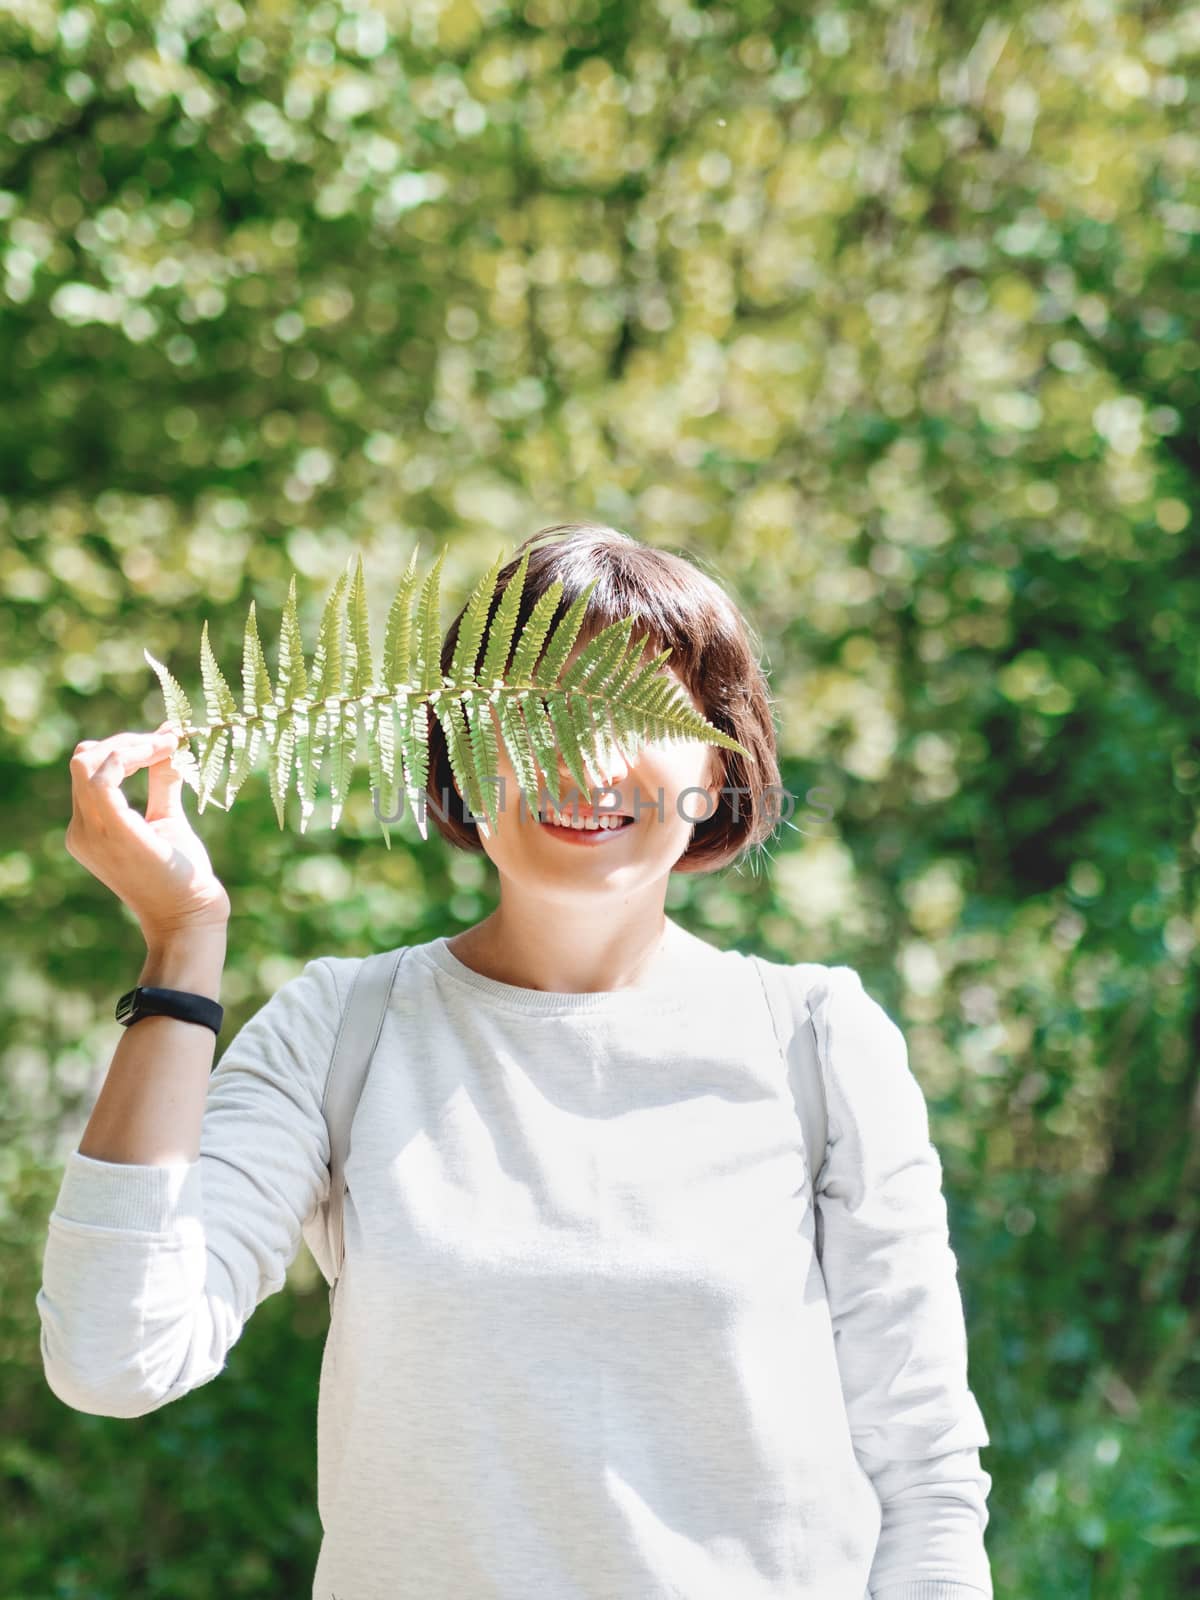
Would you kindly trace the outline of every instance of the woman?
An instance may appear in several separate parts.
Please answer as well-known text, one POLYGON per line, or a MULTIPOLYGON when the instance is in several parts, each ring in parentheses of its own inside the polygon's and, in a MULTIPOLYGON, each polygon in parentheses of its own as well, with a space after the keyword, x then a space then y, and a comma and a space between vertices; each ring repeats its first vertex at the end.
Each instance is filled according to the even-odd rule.
MULTIPOLYGON (((472 929, 406 948, 361 1099, 346 1173, 345 1262, 322 1364, 318 1417, 318 1498, 323 1528, 313 1599, 610 1600, 976 1600, 992 1591, 983 1538, 991 1480, 978 1461, 989 1434, 967 1382, 966 1340, 937 1156, 901 1034, 850 968, 803 963, 828 1106, 829 1147, 817 1157, 823 1268, 799 1119, 761 983, 749 957, 716 949, 664 915, 671 872, 717 871, 764 840, 779 779, 769 695, 743 620, 725 592, 691 563, 597 524, 574 524, 534 536, 518 629, 552 580, 563 579, 562 610, 598 576, 572 660, 601 626, 627 615, 699 710, 750 754, 686 740, 607 752, 607 785, 572 808, 630 818, 584 837, 526 808, 501 743, 498 826, 484 837, 459 796, 435 725, 428 789, 434 823, 454 847, 485 852, 499 875, 498 907, 472 929)), ((258 1302, 277 1290, 329 1191, 323 1092, 357 957, 320 956, 284 985, 230 1042, 210 1080, 212 1032, 189 1021, 149 1016, 124 1037, 51 1215, 40 1307, 46 1380, 67 1405, 102 1415, 143 1416, 217 1376, 258 1302)), ((137 912, 149 947, 141 981, 217 997, 229 904, 181 810, 179 781, 152 735, 127 734, 76 749, 71 850, 137 912), (145 822, 120 798, 120 780, 149 763, 150 793, 145 822)), ((442 668, 452 659, 461 613, 444 640, 442 668)))

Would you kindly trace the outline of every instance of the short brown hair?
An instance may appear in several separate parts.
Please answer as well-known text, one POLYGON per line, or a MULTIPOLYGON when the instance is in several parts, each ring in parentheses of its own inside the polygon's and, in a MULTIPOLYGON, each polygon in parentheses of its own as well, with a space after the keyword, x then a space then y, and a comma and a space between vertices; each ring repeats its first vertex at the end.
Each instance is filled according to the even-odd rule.
MULTIPOLYGON (((721 791, 711 816, 695 824, 690 842, 672 871, 714 871, 734 863, 769 839, 779 819, 763 799, 773 789, 782 795, 771 695, 748 623, 722 587, 683 555, 646 545, 605 523, 579 522, 550 526, 527 538, 499 573, 487 625, 528 547, 532 547, 514 633, 514 646, 537 601, 556 579, 564 585, 550 630, 593 579, 598 580, 589 599, 576 643, 589 640, 603 628, 630 615, 634 620, 631 643, 644 635, 654 656, 670 648, 668 662, 691 691, 708 721, 743 745, 750 756, 711 745, 721 764, 721 791), (545 544, 549 534, 566 535, 545 544)), ((457 848, 483 852, 479 832, 455 786, 441 724, 430 714, 428 797, 435 803, 426 809, 439 833, 457 848)), ((440 659, 441 672, 449 673, 466 604, 446 632, 440 659)))

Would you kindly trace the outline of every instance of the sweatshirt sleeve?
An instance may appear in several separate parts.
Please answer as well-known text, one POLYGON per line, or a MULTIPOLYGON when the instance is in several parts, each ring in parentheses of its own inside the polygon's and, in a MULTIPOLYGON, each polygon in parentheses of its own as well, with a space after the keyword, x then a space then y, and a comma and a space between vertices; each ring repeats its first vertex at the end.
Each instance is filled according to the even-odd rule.
POLYGON ((96 1415, 133 1418, 153 1411, 218 1376, 256 1305, 283 1286, 307 1221, 328 1195, 329 1140, 322 1105, 341 1009, 340 979, 352 961, 311 959, 298 975, 283 985, 230 1041, 210 1077, 197 1161, 150 1165, 105 1162, 72 1151, 48 1225, 41 1287, 36 1296, 44 1371, 49 1388, 69 1407, 96 1415))
POLYGON ((981 1466, 978 1449, 991 1441, 968 1380, 967 1338, 955 1256, 950 1245, 940 1157, 931 1142, 925 1097, 909 1065, 904 1035, 880 1004, 867 994, 856 971, 845 966, 828 969, 823 991, 812 996, 828 1110, 828 1149, 817 1183, 817 1231, 841 1378, 855 1452, 881 1500, 881 1529, 870 1577, 871 1600, 992 1600, 992 1581, 984 1541, 991 1476, 981 1466))

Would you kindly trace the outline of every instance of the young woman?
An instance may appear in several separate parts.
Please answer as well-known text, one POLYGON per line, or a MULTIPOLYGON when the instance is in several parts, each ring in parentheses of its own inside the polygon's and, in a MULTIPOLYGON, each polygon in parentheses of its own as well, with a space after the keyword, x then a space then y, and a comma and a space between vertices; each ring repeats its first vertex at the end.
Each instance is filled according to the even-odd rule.
MULTIPOLYGON (((609 751, 608 785, 543 821, 524 804, 502 743, 497 828, 484 837, 455 788, 439 729, 431 735, 430 816, 453 847, 485 852, 498 873, 497 908, 473 928, 405 949, 358 1110, 346 1173, 345 1260, 322 1364, 318 1420, 318 1497, 323 1529, 313 1600, 970 1600, 990 1595, 983 1419, 967 1381, 966 1337, 937 1154, 900 1031, 848 967, 798 962, 815 1025, 830 1128, 814 1197, 792 1088, 754 962, 691 935, 664 913, 671 872, 714 871, 736 862, 772 831, 768 791, 780 785, 769 696, 744 620, 721 587, 688 561, 596 524, 573 524, 534 535, 519 627, 555 577, 565 606, 599 576, 572 659, 601 626, 630 614, 697 708, 745 747, 749 757, 690 740, 609 751), (582 834, 585 811, 630 820, 582 834)), ((330 1189, 323 1090, 358 957, 313 958, 232 1038, 210 1080, 213 1032, 177 1018, 149 1017, 127 1030, 51 1214, 39 1306, 46 1381, 68 1406, 105 1416, 143 1416, 217 1376, 256 1305, 277 1290, 330 1189)), ((140 981, 218 996, 229 903, 181 809, 179 782, 154 735, 126 734, 76 747, 69 849, 137 912, 149 947, 140 981), (151 766, 146 820, 127 807, 118 785, 142 764, 151 766)), ((448 667, 461 614, 443 644, 448 667)))

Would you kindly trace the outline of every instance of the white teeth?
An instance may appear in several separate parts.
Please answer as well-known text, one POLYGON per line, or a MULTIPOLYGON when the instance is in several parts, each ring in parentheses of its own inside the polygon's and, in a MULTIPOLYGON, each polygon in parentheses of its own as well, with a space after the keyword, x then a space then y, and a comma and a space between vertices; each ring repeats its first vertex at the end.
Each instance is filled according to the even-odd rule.
POLYGON ((541 815, 541 820, 557 826, 568 827, 580 831, 613 831, 623 826, 623 822, 615 817, 603 817, 598 820, 561 817, 550 811, 541 815))

